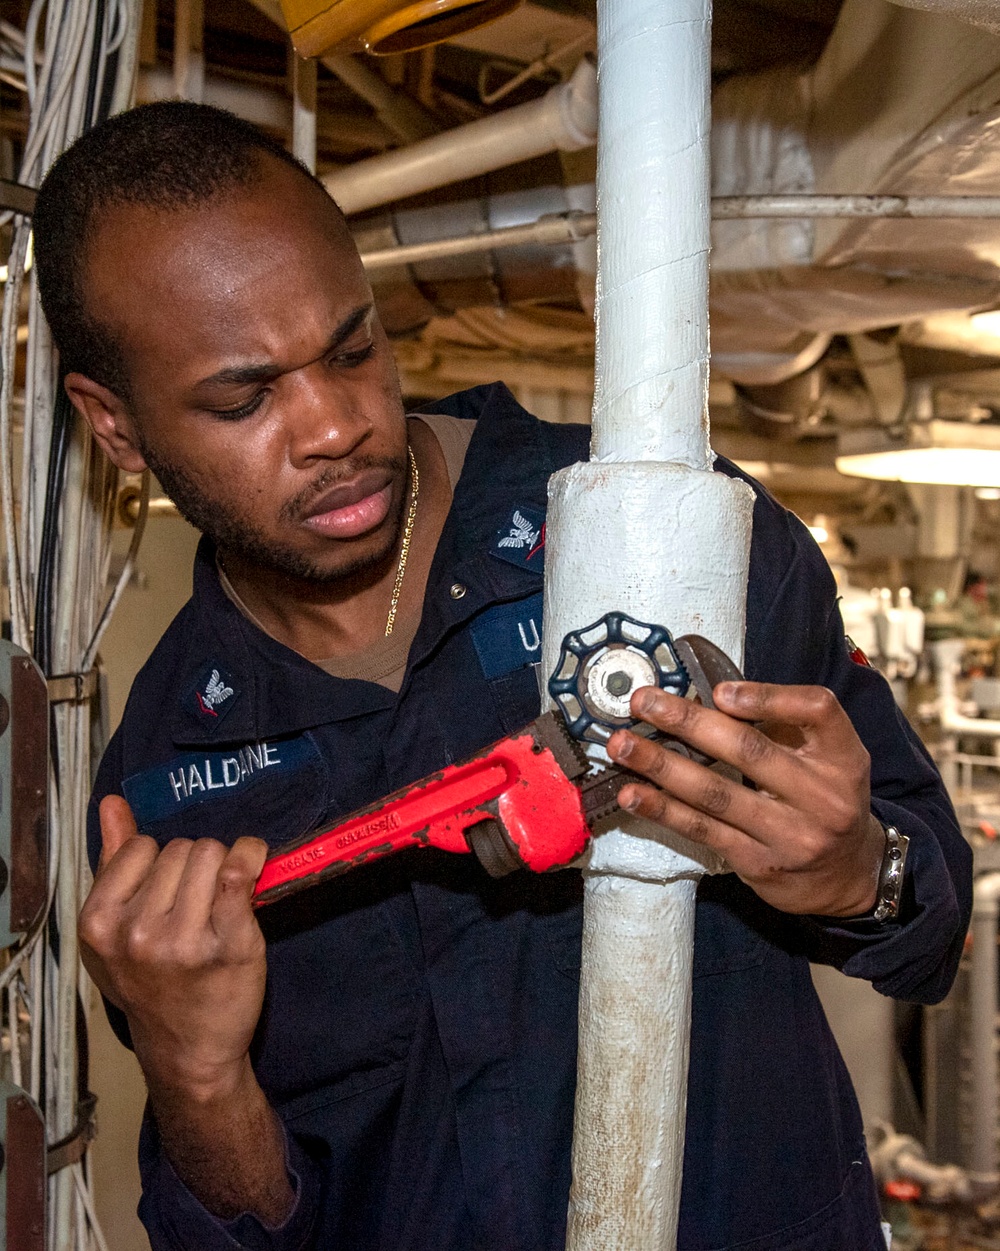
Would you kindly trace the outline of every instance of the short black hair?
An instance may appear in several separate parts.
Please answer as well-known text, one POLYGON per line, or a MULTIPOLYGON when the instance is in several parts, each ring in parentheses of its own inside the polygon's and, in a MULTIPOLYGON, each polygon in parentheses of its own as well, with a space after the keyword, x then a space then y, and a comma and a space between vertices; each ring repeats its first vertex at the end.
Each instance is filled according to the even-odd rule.
POLYGON ((83 135, 54 163, 40 187, 33 216, 35 266, 41 302, 59 352, 63 372, 81 372, 131 404, 130 384, 122 347, 86 306, 84 263, 87 242, 103 212, 117 206, 138 205, 167 209, 182 209, 252 185, 260 176, 260 156, 265 153, 294 167, 322 189, 322 184, 275 139, 227 111, 181 100, 143 105, 112 117, 83 135))

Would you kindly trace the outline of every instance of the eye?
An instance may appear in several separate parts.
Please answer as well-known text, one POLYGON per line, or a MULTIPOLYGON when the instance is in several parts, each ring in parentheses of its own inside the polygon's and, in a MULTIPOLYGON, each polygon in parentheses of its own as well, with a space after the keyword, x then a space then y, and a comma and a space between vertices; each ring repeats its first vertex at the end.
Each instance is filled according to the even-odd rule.
POLYGON ((362 348, 354 351, 338 352, 334 359, 335 363, 350 368, 356 368, 372 357, 375 350, 375 342, 370 342, 362 348))
POLYGON ((213 416, 225 421, 237 421, 247 418, 255 413, 260 407, 267 393, 263 390, 257 393, 251 400, 238 408, 230 409, 209 409, 213 416))

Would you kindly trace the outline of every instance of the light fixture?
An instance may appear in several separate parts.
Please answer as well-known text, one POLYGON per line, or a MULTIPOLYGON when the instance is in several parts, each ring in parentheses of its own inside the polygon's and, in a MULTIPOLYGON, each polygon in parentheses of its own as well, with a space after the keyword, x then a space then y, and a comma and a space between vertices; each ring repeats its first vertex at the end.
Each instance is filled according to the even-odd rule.
POLYGON ((976 498, 989 501, 1000 500, 1000 487, 978 487, 975 492, 976 498))
POLYGON ((1000 487, 1000 424, 963 422, 937 419, 912 425, 900 436, 885 430, 845 431, 838 439, 837 469, 847 475, 882 480, 964 486, 1000 487))
POLYGON ((345 52, 364 51, 377 56, 407 52, 430 46, 486 24, 513 11, 522 0, 280 0, 285 22, 298 54, 303 57, 321 56, 335 48, 345 52))
POLYGON ((971 315, 969 320, 976 331, 991 336, 1000 337, 1000 310, 992 310, 971 315))

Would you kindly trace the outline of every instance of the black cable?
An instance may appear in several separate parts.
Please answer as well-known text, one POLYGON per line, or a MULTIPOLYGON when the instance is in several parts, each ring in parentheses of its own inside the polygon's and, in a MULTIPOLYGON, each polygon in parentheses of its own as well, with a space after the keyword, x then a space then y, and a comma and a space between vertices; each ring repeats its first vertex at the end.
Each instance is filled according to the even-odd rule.
POLYGON ((48 462, 35 610, 34 656, 46 677, 53 677, 52 668, 52 606, 60 510, 65 480, 66 457, 74 418, 74 411, 67 395, 60 375, 53 413, 52 429, 48 462))

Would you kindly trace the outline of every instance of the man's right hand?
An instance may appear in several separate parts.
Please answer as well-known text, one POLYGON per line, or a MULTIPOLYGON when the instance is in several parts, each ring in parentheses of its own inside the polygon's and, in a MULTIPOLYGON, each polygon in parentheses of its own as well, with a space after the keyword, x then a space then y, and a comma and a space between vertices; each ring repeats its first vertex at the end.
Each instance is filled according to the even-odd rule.
POLYGON ((81 913, 79 924, 83 962, 101 992, 127 1016, 135 1049, 151 1087, 163 1087, 192 1099, 210 1098, 243 1078, 250 1044, 261 1011, 266 975, 265 942, 250 906, 251 894, 268 850, 262 840, 243 837, 230 848, 212 839, 173 840, 161 850, 153 839, 139 834, 129 806, 120 796, 107 796, 100 805, 103 851, 93 887, 81 913))
POLYGON ((83 962, 100 990, 127 1015, 136 1055, 143 1069, 163 1146, 181 1180, 209 1210, 228 1220, 249 1210, 270 1226, 279 1226, 293 1207, 295 1196, 286 1168, 286 1137, 252 1070, 248 1052, 262 1006, 266 976, 265 943, 250 906, 253 887, 265 860, 266 844, 257 838, 239 838, 230 849, 215 840, 174 840, 161 850, 153 839, 140 836, 126 801, 109 795, 100 806, 103 849, 94 884, 79 918, 83 962))

